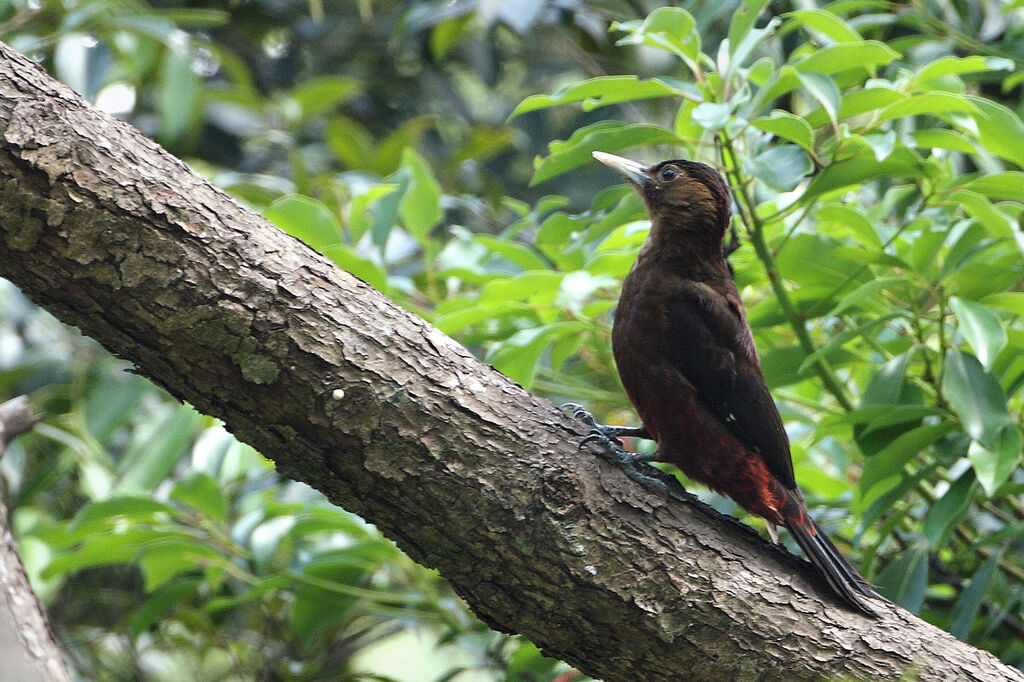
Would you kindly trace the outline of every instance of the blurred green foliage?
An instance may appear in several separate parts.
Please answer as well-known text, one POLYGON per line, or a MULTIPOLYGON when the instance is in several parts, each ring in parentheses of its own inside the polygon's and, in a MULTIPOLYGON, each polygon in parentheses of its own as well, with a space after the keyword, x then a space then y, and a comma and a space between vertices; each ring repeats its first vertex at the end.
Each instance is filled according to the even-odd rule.
MULTIPOLYGON (((1022 121, 1024 2, 881 1, 688 3, 666 9, 640 2, 326 2, 171 3, 83 0, 73 4, 12 2, 0 6, 0 36, 104 108, 132 122, 253 208, 454 337, 524 386, 557 400, 584 400, 605 422, 634 422, 615 375, 609 347, 611 309, 648 225, 637 197, 589 158, 594 149, 648 158, 687 157, 718 166, 734 190, 741 247, 731 258, 769 381, 791 434, 796 474, 815 512, 883 594, 960 637, 1024 667, 1024 475, 1020 470, 1024 316, 1024 125, 1022 121)), ((410 647, 409 632, 421 632, 441 670, 409 679, 549 680, 568 671, 520 639, 496 635, 479 624, 436 575, 414 565, 373 530, 304 487, 280 480, 255 453, 233 441, 217 424, 174 402, 7 290, 0 343, 5 395, 27 392, 55 418, 13 447, 0 468, 27 564, 74 665, 89 679, 351 679, 398 674, 386 667, 410 647)), ((706 495, 719 509, 740 513, 729 501, 706 495)))

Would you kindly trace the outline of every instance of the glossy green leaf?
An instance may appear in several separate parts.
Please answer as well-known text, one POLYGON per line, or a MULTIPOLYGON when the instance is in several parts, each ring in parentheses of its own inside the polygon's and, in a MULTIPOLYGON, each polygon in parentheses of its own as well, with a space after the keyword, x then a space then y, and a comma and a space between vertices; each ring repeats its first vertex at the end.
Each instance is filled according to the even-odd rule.
POLYGON ((932 91, 892 103, 881 110, 879 114, 879 121, 885 121, 915 115, 934 115, 946 113, 978 113, 978 108, 971 101, 957 94, 938 91, 932 91))
POLYGON ((983 305, 953 296, 950 300, 951 307, 959 322, 959 329, 981 363, 986 369, 990 369, 995 358, 1006 345, 1007 341, 1007 333, 1005 327, 1000 319, 983 305))
POLYGON ((964 185, 963 189, 969 190, 990 199, 1010 199, 1024 203, 1024 173, 1017 171, 1005 171, 997 173, 982 175, 964 185))
POLYGON ((671 52, 691 63, 695 62, 700 51, 701 42, 694 18, 686 10, 676 7, 661 7, 650 13, 643 22, 638 25, 634 22, 613 25, 612 29, 630 30, 629 34, 617 41, 616 45, 628 45, 641 44, 671 52))
POLYGON ((962 517, 970 507, 973 500, 974 493, 978 486, 974 471, 969 469, 961 475, 931 507, 926 515, 922 529, 923 536, 929 540, 933 547, 943 546, 951 529, 962 517))
POLYGON ((848 231, 862 244, 876 251, 881 251, 883 242, 876 229, 863 212, 855 206, 836 203, 825 203, 820 205, 815 212, 815 217, 822 226, 831 225, 840 226, 844 231, 848 231))
POLYGON ((335 108, 350 100, 360 93, 362 89, 361 83, 358 79, 335 75, 328 75, 306 80, 294 88, 288 95, 300 105, 303 117, 308 118, 335 108))
POLYGON ((731 109, 729 105, 710 102, 705 102, 698 105, 692 112, 692 120, 705 130, 710 131, 717 131, 722 129, 728 121, 731 114, 731 109))
POLYGON ((531 181, 532 186, 588 163, 596 163, 592 156, 592 151, 616 152, 631 147, 652 144, 680 142, 674 131, 652 125, 626 124, 614 121, 603 121, 598 123, 579 129, 566 141, 555 140, 550 143, 548 156, 537 158, 534 163, 535 171, 531 181))
POLYGON ((574 102, 582 102, 586 110, 618 103, 660 97, 678 97, 688 94, 660 79, 641 80, 636 76, 603 76, 587 80, 564 87, 549 96, 545 95, 534 95, 526 98, 515 108, 510 116, 512 118, 528 112, 574 102))
POLYGON ((974 143, 962 133, 946 129, 923 129, 911 131, 910 135, 917 146, 923 148, 933 148, 946 149, 971 154, 977 153, 977 149, 974 143))
POLYGON ((930 446, 944 436, 957 430, 956 424, 951 422, 943 422, 936 424, 928 424, 917 427, 899 436, 885 447, 868 458, 859 482, 859 488, 862 495, 866 495, 876 484, 892 476, 899 476, 907 462, 921 451, 930 446))
POLYGON ((975 440, 986 446, 993 445, 997 433, 1009 418, 1005 394, 997 379, 984 368, 974 355, 954 349, 948 352, 945 359, 942 387, 943 395, 962 421, 965 431, 975 440))
POLYGON ((862 155, 833 163, 815 176, 804 195, 804 202, 823 193, 883 177, 904 178, 916 178, 924 175, 924 169, 919 159, 907 149, 898 148, 886 159, 880 162, 872 155, 862 155))
POLYGON ((1022 437, 1019 428, 1012 424, 1003 424, 991 438, 991 444, 985 445, 976 440, 970 444, 967 455, 979 481, 989 496, 994 496, 1001 485, 1008 480, 1011 474, 1016 470, 1021 458, 1022 437))
POLYGON ((958 57, 949 56, 940 58, 928 63, 920 70, 915 79, 915 83, 923 84, 932 79, 943 76, 999 70, 1011 71, 1015 68, 1012 60, 1002 58, 978 56, 958 57))
POLYGON ((826 36, 836 43, 856 43, 862 40, 860 34, 838 16, 826 10, 816 9, 805 9, 788 13, 783 16, 793 23, 822 34, 826 36))
POLYGON ((875 584, 881 594, 913 613, 918 613, 923 605, 928 574, 928 545, 921 543, 906 549, 898 555, 876 575, 875 584))
POLYGON ((763 131, 768 132, 780 138, 796 144, 810 152, 813 152, 813 131, 806 121, 802 118, 781 110, 774 110, 769 117, 762 117, 753 121, 753 125, 763 131))
POLYGON ((870 40, 851 43, 841 43, 816 50, 803 59, 795 63, 794 68, 803 73, 813 72, 830 75, 853 69, 866 69, 887 64, 898 58, 899 54, 883 43, 870 40))
POLYGON ((339 242, 341 235, 341 226, 337 216, 323 203, 313 198, 297 194, 289 194, 275 201, 264 213, 265 217, 287 233, 301 240, 322 253, 326 248, 339 242))
POLYGON ((732 16, 727 36, 731 50, 734 54, 736 49, 754 26, 758 17, 768 3, 768 0, 743 0, 732 16))
POLYGON ((1024 124, 1014 111, 999 103, 979 97, 966 97, 979 111, 973 118, 978 130, 979 138, 983 147, 992 154, 1011 161, 1019 167, 1024 167, 1024 124))
POLYGON ((126 453, 122 465, 122 473, 116 487, 120 492, 149 491, 170 472, 187 450, 195 438, 203 418, 189 405, 179 405, 168 413, 147 438, 136 443, 126 453))
POLYGON ((208 475, 198 472, 178 482, 172 489, 170 495, 171 499, 178 501, 201 513, 213 521, 226 522, 228 502, 220 483, 208 475))
POLYGON ((839 90, 834 81, 828 76, 822 73, 805 71, 798 74, 801 85, 824 109, 833 123, 837 122, 841 98, 839 90))
POLYGON ((161 65, 157 102, 160 126, 159 140, 166 145, 173 144, 183 137, 198 120, 198 101, 200 85, 200 78, 193 68, 194 55, 190 47, 186 45, 172 48, 167 50, 161 65))
POLYGON ((981 301, 984 305, 1005 310, 1020 316, 1024 317, 1024 292, 1002 292, 987 296, 981 301))
POLYGON ((803 178, 813 170, 813 165, 807 153, 798 146, 786 144, 769 148, 751 160, 749 166, 749 173, 761 180, 769 187, 777 191, 784 192, 790 191, 797 187, 803 178))
POLYGON ((399 206, 399 211, 404 225, 409 232, 420 241, 425 240, 433 227, 440 223, 443 217, 443 210, 440 204, 441 188, 428 163, 411 148, 406 148, 403 154, 402 167, 408 170, 411 179, 409 187, 402 196, 399 206))

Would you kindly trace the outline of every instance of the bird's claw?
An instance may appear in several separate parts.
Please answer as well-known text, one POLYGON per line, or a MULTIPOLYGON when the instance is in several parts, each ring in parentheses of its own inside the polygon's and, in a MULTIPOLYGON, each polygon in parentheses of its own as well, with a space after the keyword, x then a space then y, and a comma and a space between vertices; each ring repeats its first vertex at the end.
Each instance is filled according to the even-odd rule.
POLYGON ((563 410, 572 412, 572 416, 590 426, 591 430, 580 442, 579 446, 581 450, 588 444, 596 444, 595 450, 603 457, 620 468, 630 479, 656 491, 670 499, 678 496, 679 491, 669 488, 673 484, 676 489, 682 488, 674 477, 668 482, 669 476, 650 466, 649 462, 656 458, 656 453, 645 454, 626 451, 622 442, 617 436, 622 435, 630 435, 638 437, 650 437, 640 428, 599 425, 591 414, 579 404, 567 403, 560 406, 563 410))

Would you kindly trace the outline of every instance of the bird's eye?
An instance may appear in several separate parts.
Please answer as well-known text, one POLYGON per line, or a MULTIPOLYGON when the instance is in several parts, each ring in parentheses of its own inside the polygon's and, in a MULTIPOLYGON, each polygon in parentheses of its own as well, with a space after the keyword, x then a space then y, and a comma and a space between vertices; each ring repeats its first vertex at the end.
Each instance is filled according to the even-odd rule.
POLYGON ((659 179, 663 182, 668 182, 676 178, 679 174, 677 170, 670 166, 668 166, 659 171, 659 179))

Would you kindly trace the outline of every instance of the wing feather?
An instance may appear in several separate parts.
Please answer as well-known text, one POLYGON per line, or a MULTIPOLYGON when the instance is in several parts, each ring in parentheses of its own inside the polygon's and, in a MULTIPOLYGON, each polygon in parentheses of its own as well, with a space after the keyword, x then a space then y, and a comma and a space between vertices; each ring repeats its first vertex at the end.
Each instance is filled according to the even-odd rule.
POLYGON ((672 362, 695 387, 698 399, 743 443, 760 454, 771 472, 787 488, 796 489, 788 438, 776 406, 765 383, 756 351, 735 290, 723 295, 705 284, 682 279, 666 310, 672 362))

